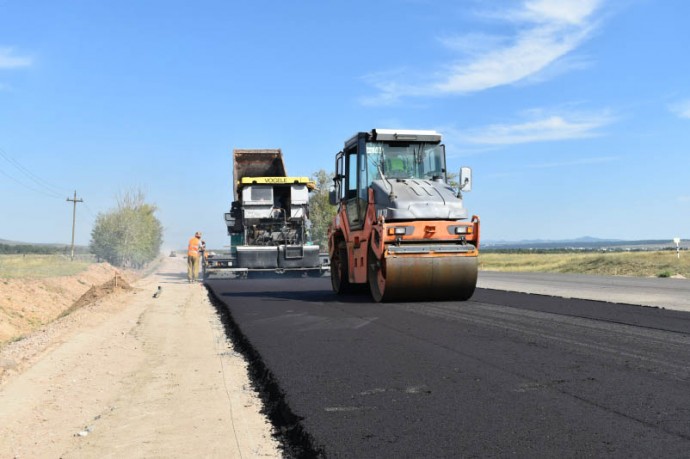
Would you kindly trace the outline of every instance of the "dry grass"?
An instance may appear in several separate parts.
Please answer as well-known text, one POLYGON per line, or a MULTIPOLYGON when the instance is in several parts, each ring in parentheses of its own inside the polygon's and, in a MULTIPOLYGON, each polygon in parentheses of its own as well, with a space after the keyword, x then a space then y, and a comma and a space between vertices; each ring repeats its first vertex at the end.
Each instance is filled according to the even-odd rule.
POLYGON ((62 255, 43 255, 27 254, 25 255, 0 255, 0 278, 6 279, 17 278, 37 279, 42 278, 53 277, 70 276, 85 271, 92 262, 75 259, 74 261, 62 255))
POLYGON ((680 275, 690 279, 690 253, 681 253, 680 260, 674 251, 658 251, 656 252, 622 252, 590 253, 504 253, 496 252, 480 254, 480 269, 494 271, 577 273, 599 275, 619 275, 645 277, 668 277, 680 275))

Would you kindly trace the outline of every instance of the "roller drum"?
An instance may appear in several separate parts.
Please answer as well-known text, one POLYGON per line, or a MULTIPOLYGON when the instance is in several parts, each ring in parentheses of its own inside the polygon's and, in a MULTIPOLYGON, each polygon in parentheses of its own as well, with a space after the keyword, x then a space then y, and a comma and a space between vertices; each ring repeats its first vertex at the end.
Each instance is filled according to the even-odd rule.
POLYGON ((440 256, 430 257, 398 256, 384 258, 382 262, 370 257, 369 275, 370 287, 372 295, 376 301, 468 300, 474 292, 476 286, 478 271, 477 256, 440 256))

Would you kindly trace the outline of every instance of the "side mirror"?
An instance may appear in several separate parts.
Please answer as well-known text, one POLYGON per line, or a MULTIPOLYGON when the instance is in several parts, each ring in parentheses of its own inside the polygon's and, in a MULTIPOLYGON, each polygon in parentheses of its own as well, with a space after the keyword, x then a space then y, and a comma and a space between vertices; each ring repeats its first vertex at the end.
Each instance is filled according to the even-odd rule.
POLYGON ((459 190, 461 191, 470 192, 472 188, 472 172, 471 168, 467 167, 461 167, 459 175, 459 190))
POLYGON ((331 188, 329 191, 329 203, 332 205, 336 205, 338 204, 336 191, 335 188, 331 188))

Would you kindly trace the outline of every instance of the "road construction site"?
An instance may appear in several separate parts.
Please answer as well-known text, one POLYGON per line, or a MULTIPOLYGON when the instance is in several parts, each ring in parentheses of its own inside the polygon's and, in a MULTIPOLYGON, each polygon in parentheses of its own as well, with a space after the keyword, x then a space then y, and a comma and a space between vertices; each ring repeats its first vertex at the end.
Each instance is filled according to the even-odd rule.
MULTIPOLYGON (((150 276, 132 282, 133 289, 105 297, 2 349, 0 359, 5 370, 0 391, 0 454, 4 457, 304 457, 310 455, 340 457, 552 455, 570 451, 575 455, 679 455, 689 447, 686 388, 690 363, 690 314, 682 310, 606 302, 620 289, 631 290, 629 277, 598 288, 600 301, 558 298, 539 287, 540 294, 511 293, 486 288, 495 273, 480 273, 479 288, 471 301, 376 303, 365 293, 340 298, 332 292, 329 277, 211 280, 206 287, 185 282, 183 258, 167 258, 150 276)), ((647 291, 653 282, 665 297, 687 298, 687 281, 674 279, 639 279, 647 291)), ((568 286, 550 278, 551 287, 568 286)))

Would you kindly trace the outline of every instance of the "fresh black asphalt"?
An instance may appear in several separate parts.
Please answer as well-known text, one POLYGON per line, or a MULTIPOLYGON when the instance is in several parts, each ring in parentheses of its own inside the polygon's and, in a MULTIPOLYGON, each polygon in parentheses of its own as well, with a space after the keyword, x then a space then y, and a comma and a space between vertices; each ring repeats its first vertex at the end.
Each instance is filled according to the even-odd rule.
POLYGON ((366 294, 340 297, 331 292, 329 278, 281 278, 273 279, 208 280, 207 285, 227 320, 229 333, 248 358, 254 382, 264 398, 270 418, 280 432, 287 456, 363 458, 521 457, 687 457, 690 450, 690 313, 642 307, 478 289, 471 301, 375 304, 366 294))

